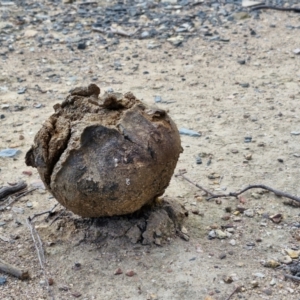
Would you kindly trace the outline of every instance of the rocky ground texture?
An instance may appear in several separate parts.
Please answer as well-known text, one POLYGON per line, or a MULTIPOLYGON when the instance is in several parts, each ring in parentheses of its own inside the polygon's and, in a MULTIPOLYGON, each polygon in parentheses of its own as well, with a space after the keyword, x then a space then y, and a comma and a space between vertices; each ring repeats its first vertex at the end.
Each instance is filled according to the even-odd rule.
MULTIPOLYGON (((4 186, 24 180, 33 191, 7 206, 14 197, 0 200, 0 259, 30 272, 30 279, 22 281, 5 273, 0 273, 0 299, 202 299, 210 300, 237 299, 299 299, 299 282, 284 275, 299 276, 300 211, 295 203, 259 189, 248 190, 238 198, 224 197, 206 201, 207 195, 181 177, 173 177, 160 206, 169 201, 179 203, 182 224, 179 229, 171 226, 171 235, 163 239, 164 231, 154 229, 155 235, 144 234, 150 240, 143 244, 141 236, 142 223, 135 224, 135 218, 149 222, 161 217, 146 215, 108 219, 82 219, 57 205, 51 213, 35 217, 29 226, 26 218, 53 208, 58 203, 44 188, 36 170, 25 165, 24 157, 43 121, 53 113, 53 105, 63 101, 71 88, 96 83, 104 91, 126 92, 130 90, 140 99, 167 111, 180 129, 183 149, 175 173, 184 172, 186 177, 215 193, 227 193, 241 189, 249 184, 263 184, 299 196, 300 138, 299 106, 300 94, 300 14, 271 10, 254 10, 242 6, 241 1, 107 1, 2 1, 0 3, 0 124, 0 185, 4 186), (34 225, 43 243, 45 262, 42 271, 30 229, 34 225)), ((288 7, 300 5, 296 1, 265 1, 266 4, 288 7)), ((168 216, 165 205, 162 214, 168 216)))

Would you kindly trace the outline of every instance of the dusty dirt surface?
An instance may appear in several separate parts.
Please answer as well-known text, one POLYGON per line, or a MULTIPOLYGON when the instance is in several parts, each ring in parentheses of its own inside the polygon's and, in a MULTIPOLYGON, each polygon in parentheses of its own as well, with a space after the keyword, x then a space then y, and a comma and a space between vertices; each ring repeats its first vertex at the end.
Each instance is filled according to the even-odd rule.
POLYGON ((71 88, 88 85, 96 75, 98 84, 104 92, 108 88, 121 92, 131 91, 148 104, 154 104, 154 96, 161 95, 162 101, 156 105, 168 112, 179 128, 191 129, 201 133, 200 137, 182 136, 183 152, 180 157, 175 173, 185 168, 187 177, 214 192, 236 191, 249 184, 262 183, 295 195, 299 194, 299 144, 300 56, 292 52, 299 47, 299 15, 285 12, 265 11, 258 20, 248 18, 218 29, 230 42, 208 41, 195 37, 177 48, 166 42, 156 49, 147 49, 148 42, 123 38, 119 44, 102 47, 92 45, 83 51, 79 50, 71 51, 62 44, 56 44, 51 50, 41 47, 31 51, 32 43, 30 37, 18 40, 15 45, 23 50, 23 55, 15 51, 0 62, 1 92, 1 124, 0 149, 15 148, 22 151, 16 158, 0 158, 0 185, 23 180, 38 189, 18 200, 0 213, 0 255, 3 260, 29 271, 32 279, 24 282, 0 272, 7 282, 0 286, 0 299, 107 299, 111 300, 124 299, 228 299, 237 286, 241 286, 229 299, 299 299, 299 283, 284 278, 284 274, 292 274, 286 268, 291 256, 295 263, 299 254, 299 208, 283 204, 286 199, 258 190, 250 190, 238 198, 223 198, 207 202, 204 193, 179 177, 174 177, 164 196, 179 201, 190 212, 182 230, 189 238, 188 242, 175 234, 162 245, 144 245, 127 237, 124 232, 109 227, 109 219, 93 221, 79 218, 57 205, 54 214, 36 217, 33 222, 43 242, 46 277, 50 284, 51 296, 48 291, 26 218, 52 208, 57 202, 41 185, 37 170, 25 166, 24 157, 43 121, 53 113, 53 105, 63 100, 71 88), (115 60, 121 61, 121 68, 114 70, 115 60), (21 87, 27 87, 26 93, 16 93, 21 87), (283 214, 272 221, 269 217, 276 214, 283 214), (257 34, 252 36, 250 28, 257 34))

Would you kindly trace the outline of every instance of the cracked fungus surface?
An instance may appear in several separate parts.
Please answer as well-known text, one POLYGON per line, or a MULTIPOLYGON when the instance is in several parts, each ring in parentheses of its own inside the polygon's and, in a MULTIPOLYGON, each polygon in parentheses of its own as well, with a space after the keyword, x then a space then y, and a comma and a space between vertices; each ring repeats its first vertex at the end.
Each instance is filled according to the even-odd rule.
POLYGON ((46 120, 35 137, 34 144, 26 155, 26 164, 37 168, 44 183, 48 189, 62 205, 77 214, 84 217, 94 217, 120 215, 131 213, 136 211, 163 193, 169 183, 182 149, 179 134, 176 126, 164 110, 148 107, 134 96, 131 92, 125 94, 117 93, 106 93, 100 98, 100 88, 94 84, 90 84, 87 88, 74 88, 63 102, 54 106, 55 113, 46 120))

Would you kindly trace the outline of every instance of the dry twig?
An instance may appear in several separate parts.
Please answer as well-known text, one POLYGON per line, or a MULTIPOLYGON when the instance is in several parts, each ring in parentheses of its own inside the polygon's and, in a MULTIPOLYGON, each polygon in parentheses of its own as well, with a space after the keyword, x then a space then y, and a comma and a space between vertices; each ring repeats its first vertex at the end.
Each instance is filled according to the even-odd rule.
POLYGON ((0 200, 3 200, 8 196, 24 189, 28 186, 27 185, 24 181, 21 181, 16 184, 17 185, 10 186, 6 186, 1 188, 0 191, 0 200))
POLYGON ((30 221, 34 218, 30 218, 30 216, 27 220, 27 226, 29 227, 32 238, 33 241, 35 246, 38 258, 41 268, 42 271, 45 278, 45 280, 46 286, 50 296, 53 300, 55 299, 51 289, 49 283, 46 273, 45 264, 45 258, 44 253, 43 244, 39 235, 35 228, 34 224, 30 221))
POLYGON ((208 201, 214 198, 227 197, 234 197, 236 198, 247 190, 255 188, 259 188, 267 190, 274 193, 276 195, 282 197, 288 198, 298 202, 300 202, 300 198, 296 196, 290 194, 261 184, 250 185, 247 187, 238 192, 231 192, 227 194, 214 194, 211 192, 202 187, 196 183, 195 183, 184 175, 180 173, 175 175, 176 177, 180 176, 190 183, 209 194, 211 196, 206 200, 208 201))
POLYGON ((9 206, 19 199, 33 191, 37 189, 38 188, 34 188, 32 189, 27 191, 17 196, 7 203, 7 204, 0 207, 0 211, 3 211, 4 210, 9 206))
POLYGON ((299 283, 300 281, 300 277, 296 276, 292 276, 292 275, 285 274, 285 276, 284 274, 285 278, 287 278, 298 281, 299 283))
POLYGON ((226 299, 226 300, 230 300, 230 299, 236 292, 240 292, 241 290, 241 286, 237 286, 234 290, 226 299))
POLYGON ((29 274, 28 271, 24 271, 18 268, 7 263, 1 259, 0 260, 0 271, 7 273, 16 277, 22 280, 28 279, 29 278, 29 274))
POLYGON ((33 219, 37 217, 48 213, 50 216, 52 212, 53 214, 53 210, 57 207, 59 203, 58 203, 54 205, 54 207, 49 210, 39 213, 35 214, 31 217, 28 218, 30 222, 34 220, 33 219))

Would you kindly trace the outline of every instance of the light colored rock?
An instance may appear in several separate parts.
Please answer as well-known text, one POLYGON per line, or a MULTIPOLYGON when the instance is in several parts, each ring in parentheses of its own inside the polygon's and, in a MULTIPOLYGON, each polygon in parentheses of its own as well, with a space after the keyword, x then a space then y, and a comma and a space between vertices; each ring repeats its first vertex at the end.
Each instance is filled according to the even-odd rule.
POLYGON ((36 36, 38 33, 38 31, 30 29, 26 30, 24 33, 24 37, 28 38, 32 38, 36 36))
POLYGON ((227 236, 226 232, 223 231, 219 229, 215 230, 215 231, 217 238, 222 239, 228 238, 227 237, 227 236))
POLYGON ((244 211, 244 215, 251 218, 254 216, 254 210, 252 209, 248 209, 244 211))
POLYGON ((233 239, 232 238, 229 242, 230 245, 235 246, 236 245, 236 241, 233 239))
POLYGON ((242 3, 242 7, 250 7, 262 4, 264 3, 259 1, 243 0, 242 3))

